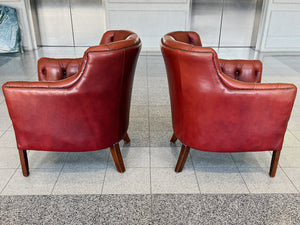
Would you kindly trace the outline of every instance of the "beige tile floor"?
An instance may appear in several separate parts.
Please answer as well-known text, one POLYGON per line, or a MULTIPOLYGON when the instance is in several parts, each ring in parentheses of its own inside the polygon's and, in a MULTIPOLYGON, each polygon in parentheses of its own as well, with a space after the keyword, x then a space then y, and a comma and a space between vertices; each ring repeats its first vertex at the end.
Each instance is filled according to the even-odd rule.
MULTIPOLYGON (((151 53, 143 52, 139 59, 133 89, 129 131, 131 145, 120 143, 126 168, 125 174, 119 174, 115 168, 108 149, 94 152, 76 153, 65 153, 29 151, 30 177, 24 178, 21 173, 14 133, 4 100, 2 91, 0 95, 0 195, 33 195, 90 194, 144 194, 167 193, 300 193, 300 99, 298 94, 285 138, 276 178, 269 178, 268 173, 271 156, 271 152, 241 153, 213 153, 197 151, 192 149, 183 172, 178 174, 173 171, 180 149, 180 143, 170 144, 169 139, 172 134, 171 118, 167 79, 162 56, 158 53, 151 53)), ((216 49, 220 58, 237 58, 248 59, 259 58, 264 62, 263 76, 263 82, 291 82, 300 87, 300 55, 268 54, 259 54, 250 49, 216 49)), ((10 80, 37 80, 37 74, 36 63, 39 57, 81 57, 85 48, 41 48, 37 51, 17 56, 0 56, 0 85, 10 80)))

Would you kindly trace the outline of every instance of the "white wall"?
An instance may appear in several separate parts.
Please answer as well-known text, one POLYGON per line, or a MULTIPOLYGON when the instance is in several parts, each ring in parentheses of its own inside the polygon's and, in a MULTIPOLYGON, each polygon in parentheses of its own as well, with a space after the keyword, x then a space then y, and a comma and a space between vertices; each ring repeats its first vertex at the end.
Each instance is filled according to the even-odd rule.
POLYGON ((106 18, 106 30, 115 29, 127 29, 137 33, 141 38, 143 46, 143 50, 149 51, 153 50, 155 51, 159 50, 160 38, 165 34, 171 31, 180 30, 190 30, 190 0, 105 0, 106 18))
POLYGON ((300 0, 265 0, 264 3, 261 23, 258 38, 256 49, 264 52, 283 51, 300 51, 300 0))

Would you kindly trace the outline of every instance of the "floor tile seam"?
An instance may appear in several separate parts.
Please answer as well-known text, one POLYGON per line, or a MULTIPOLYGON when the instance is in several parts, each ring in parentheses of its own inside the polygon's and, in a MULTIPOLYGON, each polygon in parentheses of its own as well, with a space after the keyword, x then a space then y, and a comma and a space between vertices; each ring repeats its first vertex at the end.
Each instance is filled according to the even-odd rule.
POLYGON ((148 76, 151 77, 160 77, 168 75, 164 72, 159 73, 161 72, 154 73, 156 72, 152 73, 153 74, 148 76))
POLYGON ((135 145, 131 146, 131 145, 125 147, 128 148, 133 148, 131 147, 138 148, 143 148, 150 147, 150 144, 146 145, 142 145, 134 146, 135 145))
POLYGON ((296 191, 297 190, 298 193, 300 193, 300 189, 297 188, 297 187, 288 175, 282 167, 281 169, 285 175, 289 180, 294 187, 296 191))
POLYGON ((192 164, 193 169, 197 184, 198 188, 199 194, 203 194, 202 193, 200 185, 196 171, 194 164, 194 162, 192 158, 192 154, 189 154, 190 159, 192 164))
MULTIPOLYGON (((166 103, 167 102, 163 103, 159 103, 151 104, 149 102, 149 106, 153 106, 156 107, 170 105, 170 100, 169 102, 170 98, 168 96, 168 102, 166 103)), ((149 95, 149 97, 150 97, 150 96, 149 95)))
MULTIPOLYGON (((279 157, 278 166, 279 167, 282 169, 285 167, 282 167, 281 162, 279 157)), ((281 153, 281 150, 280 151, 281 153)), ((297 167, 296 166, 296 168, 297 168, 297 167)), ((300 168, 300 167, 299 166, 299 168, 300 168)))
POLYGON ((148 128, 140 129, 135 129, 132 128, 128 129, 128 134, 131 132, 141 131, 142 133, 142 131, 146 132, 150 132, 148 128))
POLYGON ((57 183, 61 175, 65 165, 66 161, 64 159, 64 163, 60 169, 60 170, 57 177, 51 190, 50 195, 53 195, 54 190, 57 183))
POLYGON ((19 169, 20 166, 19 163, 17 167, 0 167, 0 170, 11 169, 19 169))
MULTIPOLYGON (((170 119, 171 117, 171 113, 170 116, 159 116, 158 119, 159 118, 170 119)), ((157 118, 158 117, 154 116, 149 116, 149 119, 153 118, 157 118)), ((167 105, 162 105, 165 106, 167 107, 167 106, 171 107, 169 104, 167 105)))
MULTIPOLYGON (((270 167, 266 166, 254 166, 242 167, 242 166, 237 168, 242 169, 252 169, 250 168, 255 169, 259 168, 263 169, 267 169, 269 172, 270 167)), ((271 159, 270 160, 271 162, 271 159)))
MULTIPOLYGON (((138 116, 130 116, 129 120, 132 119, 145 119, 145 117, 140 116, 142 117, 138 116)), ((148 107, 147 106, 147 108, 148 108, 148 107)), ((132 113, 132 112, 131 111, 131 113, 132 113)))
MULTIPOLYGON (((4 131, 0 136, 1 139, 8 131, 11 126, 11 125, 5 130, 4 131)), ((3 147, 12 147, 10 146, 0 146, 3 147)))
POLYGON ((294 129, 288 128, 291 133, 296 132, 300 132, 300 129, 296 129, 298 128, 294 129))
POLYGON ((149 131, 169 131, 173 132, 173 129, 172 128, 168 128, 156 129, 158 128, 153 129, 153 127, 151 130, 149 126, 149 131))
POLYGON ((288 131, 296 138, 299 143, 299 145, 293 147, 296 147, 300 146, 300 139, 290 130, 288 131))
POLYGON ((151 194, 139 193, 132 193, 128 194, 124 193, 125 194, 120 193, 116 194, 110 193, 105 193, 101 194, 97 193, 93 193, 73 194, 52 194, 54 195, 48 194, 4 194, 0 195, 0 199, 3 196, 54 196, 87 196, 94 195, 98 196, 103 195, 124 196, 132 196, 136 195, 143 196, 151 196, 152 199, 154 196, 167 195, 185 195, 210 196, 214 196, 227 195, 225 196, 232 195, 236 195, 240 196, 243 195, 252 196, 259 195, 257 196, 264 195, 293 195, 300 196, 300 193, 284 192, 268 192, 248 193, 241 193, 243 192, 237 193, 229 193, 225 192, 217 193, 206 193, 208 192, 200 193, 195 193, 189 192, 191 193, 177 192, 178 193, 173 192, 167 193, 158 192, 156 193, 151 194))
MULTIPOLYGON (((278 193, 292 193, 290 192, 251 192, 249 188, 248 187, 247 183, 245 183, 250 193, 256 194, 267 193, 273 194, 278 193)), ((295 186, 294 184, 287 175, 281 167, 279 165, 279 168, 283 171, 285 176, 287 177, 294 188, 299 194, 299 191, 295 186)), ((238 168, 239 171, 243 180, 245 181, 243 175, 243 174, 240 170, 240 168, 238 168)), ((261 167, 259 168, 264 168, 269 169, 269 167, 261 167)), ((275 178, 269 177, 267 178, 269 179, 273 179, 275 178)), ((250 168, 258 168, 256 167, 247 167, 250 168)), ((269 175, 269 173, 266 174, 269 175)), ((242 167, 241 169, 243 169, 242 167)))
POLYGON ((147 169, 152 167, 149 166, 137 166, 139 167, 131 166, 126 166, 125 164, 125 167, 129 169, 129 168, 132 169, 147 169))
MULTIPOLYGON (((17 146, 7 145, 1 145, 1 147, 6 148, 12 148, 17 146)), ((1 136, 0 138, 1 140, 1 136)))
POLYGON ((285 167, 281 166, 282 169, 300 169, 300 165, 299 167, 290 167, 292 166, 288 167, 283 166, 285 167))
MULTIPOLYGON (((195 169, 200 168, 213 168, 228 169, 226 168, 231 169, 236 168, 236 165, 228 166, 222 166, 224 165, 220 166, 197 166, 196 164, 195 169)), ((237 168, 241 169, 260 168, 269 168, 269 167, 253 166, 237 166, 237 168)))
MULTIPOLYGON (((175 165, 173 166, 166 166, 162 167, 152 166, 151 169, 175 169, 175 165)), ((174 173, 176 173, 175 170, 174 173)), ((192 168, 191 166, 190 168, 192 168)))
POLYGON ((235 165, 237 170, 239 173, 239 174, 243 181, 248 191, 248 193, 252 193, 251 192, 244 178, 241 173, 237 164, 234 159, 233 155, 231 153, 230 155, 232 160, 235 165))
MULTIPOLYGON (((150 145, 151 140, 150 135, 151 131, 150 130, 150 107, 149 103, 150 103, 149 85, 149 81, 148 66, 148 57, 147 55, 146 62, 146 67, 147 79, 146 77, 147 83, 147 101, 148 117, 148 131, 149 137, 148 135, 149 147, 149 176, 150 182, 149 180, 150 186, 150 193, 152 196, 152 177, 151 160, 151 152, 150 148, 151 144, 150 145)), ((151 217, 152 219, 152 215, 151 213, 151 217)), ((151 209, 152 211, 152 206, 151 209)))
MULTIPOLYGON (((150 118, 154 118, 165 119, 172 119, 171 112, 169 117, 158 116, 160 115, 154 116, 150 116, 150 118)), ((169 105, 168 105, 169 107, 171 106, 169 105)))
MULTIPOLYGON (((130 116, 129 120, 138 119, 136 120, 148 121, 148 117, 146 118, 142 116, 130 116)), ((148 110, 148 106, 144 106, 147 107, 148 110)), ((142 122, 140 121, 139 121, 140 123, 142 122)))
POLYGON ((14 175, 15 175, 18 170, 18 169, 17 167, 10 177, 0 192, 0 195, 2 195, 7 186, 11 180, 14 175))
MULTIPOLYGON (((149 95, 151 91, 151 94, 160 94, 162 95, 169 94, 169 90, 168 85, 160 86, 158 86, 154 84, 153 85, 149 85, 150 89, 151 88, 149 93, 149 95)), ((158 80, 157 82, 159 82, 158 80)))
POLYGON ((131 105, 134 106, 147 106, 149 104, 136 104, 131 102, 131 105))
POLYGON ((108 154, 106 164, 106 168, 104 174, 102 185, 100 194, 102 195, 103 193, 103 191, 105 183, 107 171, 109 164, 110 163, 108 163, 110 158, 108 154))

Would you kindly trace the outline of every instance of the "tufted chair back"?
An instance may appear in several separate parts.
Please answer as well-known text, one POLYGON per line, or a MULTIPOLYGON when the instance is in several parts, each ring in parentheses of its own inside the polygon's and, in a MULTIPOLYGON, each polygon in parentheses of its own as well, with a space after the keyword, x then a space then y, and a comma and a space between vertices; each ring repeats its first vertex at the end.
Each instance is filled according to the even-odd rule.
MULTIPOLYGON (((83 58, 71 59, 67 59, 58 61, 57 59, 49 58, 40 58, 38 65, 38 75, 40 81, 54 81, 67 78, 74 75, 78 73, 80 67, 83 62, 83 58), (51 76, 48 75, 51 74, 51 76)), ((138 38, 136 34, 125 30, 110 30, 105 33, 102 37, 100 44, 102 47, 106 45, 109 49, 109 47, 117 46, 118 49, 123 44, 127 45, 130 41, 138 38), (118 43, 111 44, 116 41, 118 43)))
MULTIPOLYGON (((249 82, 260 83, 261 81, 262 63, 258 60, 230 60, 218 59, 219 65, 222 72, 228 76, 236 80, 240 80, 245 82, 249 82)), ((172 38, 178 42, 180 42, 191 45, 195 46, 202 47, 200 36, 196 32, 190 31, 176 31, 167 34, 166 36, 169 36, 169 38, 172 38)))

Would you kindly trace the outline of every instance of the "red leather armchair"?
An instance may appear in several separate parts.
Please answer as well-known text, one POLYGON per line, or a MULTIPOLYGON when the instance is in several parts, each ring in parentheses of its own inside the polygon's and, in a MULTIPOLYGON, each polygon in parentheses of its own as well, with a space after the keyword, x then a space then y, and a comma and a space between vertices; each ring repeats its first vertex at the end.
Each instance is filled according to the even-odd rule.
POLYGON ((10 116, 12 120, 19 152, 24 177, 29 175, 28 162, 26 150, 59 151, 72 152, 100 150, 109 147, 118 171, 123 173, 125 170, 118 142, 122 139, 129 143, 130 139, 127 134, 132 86, 137 59, 141 48, 140 38, 134 33, 129 31, 108 31, 103 35, 100 45, 88 48, 81 59, 59 59, 41 58, 38 63, 39 82, 6 82, 2 87, 10 116))
POLYGON ((172 120, 174 132, 171 142, 175 142, 177 138, 183 143, 175 170, 177 172, 181 172, 188 156, 190 148, 206 151, 217 152, 273 151, 270 172, 271 177, 275 176, 280 153, 288 122, 296 95, 297 88, 292 84, 260 84, 262 68, 261 62, 257 60, 220 60, 213 49, 201 47, 201 42, 198 34, 194 32, 173 32, 164 36, 161 41, 161 47, 167 71, 172 113, 172 120))

